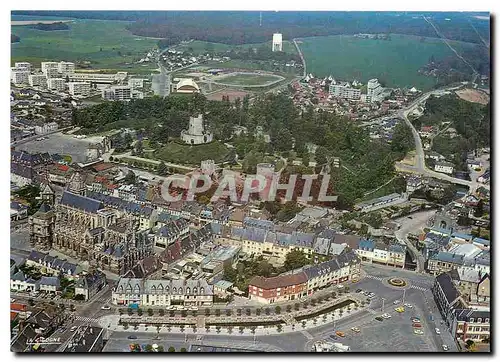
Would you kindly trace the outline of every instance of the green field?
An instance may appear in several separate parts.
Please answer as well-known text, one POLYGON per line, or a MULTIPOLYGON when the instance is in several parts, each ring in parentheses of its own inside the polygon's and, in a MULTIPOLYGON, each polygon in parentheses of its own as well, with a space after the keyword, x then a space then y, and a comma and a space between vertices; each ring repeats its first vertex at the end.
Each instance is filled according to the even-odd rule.
POLYGON ((221 162, 228 153, 228 148, 218 141, 215 141, 207 144, 197 145, 188 145, 172 142, 158 150, 155 154, 156 159, 174 163, 184 164, 199 165, 203 160, 212 159, 216 162, 221 162))
POLYGON ((143 65, 132 63, 144 57, 148 51, 157 46, 157 40, 136 36, 124 28, 129 22, 119 21, 109 21, 77 19, 69 23, 70 29, 66 31, 43 31, 32 29, 27 26, 11 26, 12 33, 18 35, 22 40, 18 43, 11 44, 11 63, 18 61, 29 61, 38 66, 41 61, 90 61, 93 68, 116 70, 125 70, 148 73, 157 66, 153 64, 143 65))
POLYGON ((249 86, 266 85, 267 83, 279 81, 283 79, 277 76, 271 75, 261 74, 257 74, 235 73, 237 74, 231 74, 214 80, 219 83, 224 84, 239 86, 249 86))
MULTIPOLYGON (((435 84, 435 79, 417 74, 418 69, 425 65, 433 54, 436 60, 455 54, 438 38, 425 38, 424 42, 420 42, 420 37, 395 34, 391 34, 392 40, 381 40, 361 39, 350 36, 331 36, 300 39, 303 43, 299 44, 307 63, 307 72, 319 77, 331 75, 340 80, 351 81, 355 79, 365 83, 372 78, 377 78, 389 87, 410 87, 414 86, 419 89, 427 90, 435 84)), ((465 47, 475 46, 467 43, 451 42, 457 51, 465 47)))

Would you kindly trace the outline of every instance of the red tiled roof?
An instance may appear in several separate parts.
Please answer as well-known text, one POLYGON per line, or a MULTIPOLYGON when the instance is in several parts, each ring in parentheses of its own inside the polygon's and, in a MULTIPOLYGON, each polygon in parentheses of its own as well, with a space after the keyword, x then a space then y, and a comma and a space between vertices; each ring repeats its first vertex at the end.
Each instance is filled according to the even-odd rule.
POLYGON ((27 305, 19 303, 11 303, 11 311, 15 311, 17 312, 21 311, 23 312, 27 311, 27 305))
POLYGON ((268 290, 273 289, 280 288, 307 283, 307 275, 303 272, 299 272, 301 273, 286 275, 282 275, 275 277, 267 278, 260 276, 253 277, 249 282, 249 286, 256 286, 256 287, 268 290))
POLYGON ((100 163, 93 166, 93 169, 98 172, 101 171, 114 167, 115 166, 111 163, 106 163, 102 162, 104 163, 100 163))
POLYGON ((69 170, 69 166, 61 164, 59 164, 58 163, 57 168, 60 170, 65 172, 69 170))

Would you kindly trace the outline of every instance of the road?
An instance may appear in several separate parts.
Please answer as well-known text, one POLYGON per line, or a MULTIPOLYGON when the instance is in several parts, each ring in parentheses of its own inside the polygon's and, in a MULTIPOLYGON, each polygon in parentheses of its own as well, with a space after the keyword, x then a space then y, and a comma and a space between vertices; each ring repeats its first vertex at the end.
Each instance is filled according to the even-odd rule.
POLYGON ((410 232, 414 233, 417 231, 421 231, 423 228, 428 226, 427 221, 436 214, 436 210, 430 210, 412 214, 410 219, 407 217, 408 216, 393 220, 397 223, 401 225, 401 228, 395 232, 395 235, 398 240, 404 242, 415 256, 416 256, 417 260, 417 272, 422 273, 424 272, 425 259, 422 255, 408 239, 407 237, 410 232))
POLYGON ((307 74, 306 69, 306 64, 305 59, 297 42, 295 41, 298 40, 294 38, 293 41, 294 44, 300 57, 303 64, 303 74, 302 78, 305 78, 307 74))
MULTIPOLYGON (((415 100, 408 106, 398 111, 395 116, 403 119, 411 130, 414 140, 416 152, 415 158, 416 164, 415 166, 411 166, 400 163, 396 163, 396 167, 399 171, 417 173, 429 177, 431 177, 457 184, 469 187, 470 191, 474 192, 479 185, 475 179, 471 181, 455 178, 445 174, 428 169, 425 164, 425 155, 420 135, 408 118, 408 115, 417 107, 428 99, 432 95, 438 94, 447 91, 455 90, 463 87, 461 86, 450 87, 443 89, 430 91, 422 95, 415 100)), ((489 185, 480 185, 489 189, 489 185)))

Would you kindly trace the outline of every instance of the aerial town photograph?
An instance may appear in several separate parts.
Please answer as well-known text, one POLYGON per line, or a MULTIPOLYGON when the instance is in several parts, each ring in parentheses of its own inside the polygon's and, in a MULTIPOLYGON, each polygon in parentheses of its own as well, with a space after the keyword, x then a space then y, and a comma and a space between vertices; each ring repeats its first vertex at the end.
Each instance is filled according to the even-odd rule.
POLYGON ((380 352, 491 353, 490 275, 491 211, 490 197, 491 89, 490 12, 451 11, 190 11, 10 10, 10 352, 49 353, 117 352, 121 353, 320 352, 373 353, 380 352))

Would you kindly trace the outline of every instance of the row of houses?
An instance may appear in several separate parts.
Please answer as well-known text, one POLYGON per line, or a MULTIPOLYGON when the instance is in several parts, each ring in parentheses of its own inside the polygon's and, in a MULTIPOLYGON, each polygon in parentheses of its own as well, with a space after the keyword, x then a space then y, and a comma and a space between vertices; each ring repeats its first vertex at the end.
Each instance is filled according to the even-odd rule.
POLYGON ((302 270, 294 271, 274 277, 268 278, 257 276, 251 279, 249 283, 248 292, 249 299, 263 303, 270 304, 299 299, 311 295, 316 291, 332 285, 336 285, 351 280, 359 278, 361 261, 354 251, 349 251, 335 257, 331 260, 325 262, 310 266, 302 270))
POLYGON ((464 342, 471 340, 477 343, 490 343, 491 320, 490 307, 490 276, 488 273, 476 274, 476 277, 471 277, 474 273, 467 275, 467 271, 461 270, 451 273, 443 273, 436 277, 432 290, 436 303, 446 325, 455 339, 464 342))

